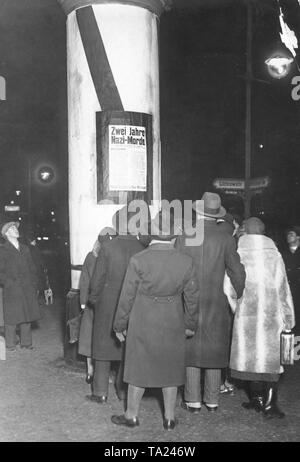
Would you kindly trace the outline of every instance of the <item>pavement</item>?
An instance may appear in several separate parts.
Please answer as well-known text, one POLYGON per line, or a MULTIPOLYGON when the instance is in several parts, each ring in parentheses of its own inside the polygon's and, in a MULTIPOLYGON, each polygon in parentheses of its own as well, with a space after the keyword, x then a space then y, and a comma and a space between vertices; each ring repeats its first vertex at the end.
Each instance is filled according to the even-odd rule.
POLYGON ((63 357, 63 342, 65 301, 63 297, 54 299, 54 305, 41 305, 42 317, 33 330, 34 351, 19 349, 15 352, 7 352, 6 361, 0 361, 0 442, 175 442, 243 442, 300 441, 300 361, 296 361, 294 366, 288 367, 280 384, 279 405, 286 414, 285 419, 265 421, 262 415, 243 409, 240 404, 247 399, 243 388, 237 388, 233 396, 221 394, 219 410, 215 413, 209 413, 204 407, 198 415, 193 415, 180 408, 181 397, 179 393, 176 411, 179 424, 173 431, 163 430, 162 422, 161 403, 162 399, 160 390, 147 390, 142 402, 139 416, 140 426, 132 429, 117 426, 111 423, 111 415, 124 413, 123 403, 117 399, 113 384, 110 384, 108 403, 103 405, 88 401, 84 398, 90 393, 90 387, 85 381, 85 363, 80 361, 72 365, 67 364, 63 357))

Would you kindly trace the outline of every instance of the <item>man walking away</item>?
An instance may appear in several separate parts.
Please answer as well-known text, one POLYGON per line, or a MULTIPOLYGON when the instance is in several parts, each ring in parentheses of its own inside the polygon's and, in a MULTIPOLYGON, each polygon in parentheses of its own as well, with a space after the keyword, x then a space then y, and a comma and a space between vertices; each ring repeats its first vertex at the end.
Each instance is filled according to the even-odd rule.
POLYGON ((226 297, 223 291, 223 283, 226 270, 239 299, 242 295, 245 284, 245 272, 236 249, 236 244, 234 238, 221 230, 216 220, 226 215, 226 211, 221 205, 221 200, 218 194, 207 192, 203 194, 204 208, 201 208, 199 203, 193 204, 197 214, 197 220, 203 220, 204 235, 203 242, 199 245, 187 245, 187 239, 191 240, 191 233, 186 230, 186 236, 180 236, 177 241, 177 247, 184 253, 192 257, 196 270, 200 293, 198 327, 194 336, 187 341, 187 362, 185 392, 182 407, 193 414, 199 412, 201 408, 201 370, 204 369, 204 401, 208 411, 214 411, 218 409, 221 380, 221 369, 228 367, 230 344, 230 325, 231 321, 226 297))

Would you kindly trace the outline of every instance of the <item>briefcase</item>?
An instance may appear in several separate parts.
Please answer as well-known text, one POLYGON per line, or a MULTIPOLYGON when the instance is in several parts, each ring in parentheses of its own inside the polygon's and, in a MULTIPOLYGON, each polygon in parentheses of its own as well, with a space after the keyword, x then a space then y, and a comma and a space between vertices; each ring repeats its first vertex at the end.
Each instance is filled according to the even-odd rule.
POLYGON ((284 330, 281 334, 280 339, 280 361, 282 365, 293 365, 294 363, 294 334, 290 332, 285 332, 284 330))

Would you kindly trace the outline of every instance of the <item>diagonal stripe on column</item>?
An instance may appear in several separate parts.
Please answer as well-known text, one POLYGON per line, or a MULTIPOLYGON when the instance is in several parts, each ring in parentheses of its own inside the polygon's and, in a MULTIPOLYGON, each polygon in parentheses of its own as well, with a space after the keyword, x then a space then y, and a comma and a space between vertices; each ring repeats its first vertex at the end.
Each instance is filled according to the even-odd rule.
POLYGON ((102 111, 107 110, 124 110, 123 106, 108 59, 92 6, 88 6, 77 10, 76 13, 78 25, 87 60, 94 85, 100 105, 102 111))

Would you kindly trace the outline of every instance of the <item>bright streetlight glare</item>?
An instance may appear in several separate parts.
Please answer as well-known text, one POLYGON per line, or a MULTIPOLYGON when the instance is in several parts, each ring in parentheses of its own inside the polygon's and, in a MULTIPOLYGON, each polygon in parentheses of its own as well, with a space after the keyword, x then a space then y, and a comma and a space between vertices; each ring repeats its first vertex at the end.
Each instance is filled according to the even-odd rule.
POLYGON ((291 65, 294 60, 290 57, 281 55, 277 55, 267 59, 265 62, 267 66, 268 71, 271 76, 277 79, 281 79, 283 78, 289 73, 291 65))

